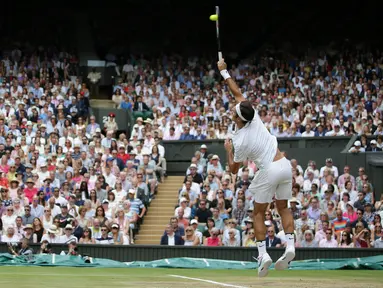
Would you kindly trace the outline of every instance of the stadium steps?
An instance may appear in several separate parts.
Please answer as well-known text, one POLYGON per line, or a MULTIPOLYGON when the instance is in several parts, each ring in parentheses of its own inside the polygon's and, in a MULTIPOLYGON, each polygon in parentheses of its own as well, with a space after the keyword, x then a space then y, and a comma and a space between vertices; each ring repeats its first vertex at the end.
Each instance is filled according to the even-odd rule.
POLYGON ((112 100, 100 99, 91 99, 90 102, 91 107, 96 108, 114 108, 115 104, 114 103, 112 100))
POLYGON ((140 228, 135 244, 142 245, 158 245, 166 226, 169 222, 170 219, 174 214, 175 207, 178 202, 178 192, 181 187, 185 176, 170 176, 165 179, 164 183, 160 184, 155 198, 152 202, 144 219, 144 221, 140 228))

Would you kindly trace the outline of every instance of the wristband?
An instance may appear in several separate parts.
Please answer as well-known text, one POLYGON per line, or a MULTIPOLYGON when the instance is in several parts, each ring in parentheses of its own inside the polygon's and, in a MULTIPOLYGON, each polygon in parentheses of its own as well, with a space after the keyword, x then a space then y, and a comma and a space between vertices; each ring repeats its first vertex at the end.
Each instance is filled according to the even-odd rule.
POLYGON ((231 77, 227 70, 225 69, 226 70, 221 70, 220 73, 225 80, 229 79, 227 78, 231 78, 231 77))

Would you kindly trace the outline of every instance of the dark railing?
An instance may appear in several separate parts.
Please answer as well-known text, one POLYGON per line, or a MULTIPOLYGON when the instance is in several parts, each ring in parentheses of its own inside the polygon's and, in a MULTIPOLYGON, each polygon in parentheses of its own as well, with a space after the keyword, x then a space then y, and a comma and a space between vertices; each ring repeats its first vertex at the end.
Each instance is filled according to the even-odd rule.
MULTIPOLYGON (((253 256, 256 256, 258 253, 256 248, 233 247, 203 247, 175 246, 171 247, 158 245, 154 246, 139 245, 125 246, 103 245, 79 245, 79 250, 80 254, 100 258, 110 259, 123 262, 140 261, 150 261, 162 259, 185 257, 242 261, 254 261, 253 256)), ((295 260, 321 259, 352 258, 359 258, 379 255, 383 255, 383 249, 368 249, 350 248, 346 249, 340 248, 297 248, 295 260)), ((274 260, 278 259, 283 253, 284 249, 278 248, 271 248, 267 251, 274 260)), ((62 251, 67 251, 67 246, 57 244, 53 244, 53 252, 58 254, 62 251)), ((4 253, 8 252, 7 244, 2 243, 0 246, 0 253, 4 253)), ((31 245, 35 252, 39 250, 39 245, 31 245)))

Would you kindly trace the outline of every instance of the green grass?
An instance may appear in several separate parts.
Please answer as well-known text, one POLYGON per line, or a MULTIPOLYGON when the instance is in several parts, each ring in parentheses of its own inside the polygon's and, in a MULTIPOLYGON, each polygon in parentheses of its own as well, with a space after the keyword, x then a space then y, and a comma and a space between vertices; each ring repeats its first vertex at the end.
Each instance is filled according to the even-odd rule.
POLYGON ((63 287, 68 288, 82 287, 93 288, 101 287, 105 288, 140 287, 138 288, 149 287, 153 288, 160 287, 191 287, 195 288, 202 287, 224 287, 217 284, 207 283, 194 280, 174 278, 168 275, 177 275, 214 281, 244 287, 275 287, 310 288, 319 287, 323 288, 332 287, 340 288, 347 287, 381 288, 382 271, 359 270, 319 271, 275 271, 271 270, 269 276, 265 278, 257 278, 257 270, 234 270, 178 269, 96 268, 74 268, 52 267, 29 267, 1 266, 0 271, 0 287, 13 288, 34 288, 40 287, 59 288, 63 287))

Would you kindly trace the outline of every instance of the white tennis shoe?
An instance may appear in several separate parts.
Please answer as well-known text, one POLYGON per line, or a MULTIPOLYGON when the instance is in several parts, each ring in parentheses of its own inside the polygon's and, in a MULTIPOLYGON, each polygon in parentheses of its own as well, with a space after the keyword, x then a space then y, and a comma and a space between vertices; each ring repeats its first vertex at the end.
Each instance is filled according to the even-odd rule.
POLYGON ((257 258, 258 264, 258 276, 261 277, 265 277, 268 275, 269 269, 272 263, 272 260, 268 253, 266 253, 257 258))
POLYGON ((283 270, 287 269, 290 263, 295 257, 295 248, 293 247, 287 247, 283 255, 279 258, 275 264, 275 270, 283 270))

